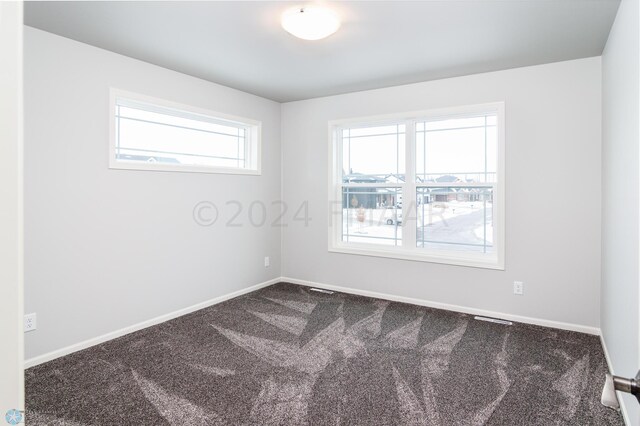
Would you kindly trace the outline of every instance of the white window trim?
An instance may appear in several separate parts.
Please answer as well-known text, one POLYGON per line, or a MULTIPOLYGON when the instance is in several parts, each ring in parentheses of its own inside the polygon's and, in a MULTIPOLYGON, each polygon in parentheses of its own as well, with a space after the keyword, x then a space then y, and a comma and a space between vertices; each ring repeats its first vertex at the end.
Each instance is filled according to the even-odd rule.
POLYGON ((251 175, 261 175, 261 167, 262 149, 261 138, 262 130, 260 121, 218 112, 166 100, 110 87, 109 120, 109 169, 148 171, 228 174, 251 175), (247 140, 252 146, 248 147, 247 154, 252 167, 248 168, 221 167, 205 166, 163 164, 155 163, 130 162, 116 159, 116 120, 115 115, 117 98, 123 98, 133 101, 137 101, 162 107, 206 116, 247 126, 247 140))
POLYGON ((483 104, 367 117, 333 120, 328 123, 329 137, 329 173, 328 181, 329 189, 328 248, 330 252, 370 256, 499 270, 505 270, 505 106, 503 101, 483 104), (498 114, 497 127, 497 162, 496 166, 497 182, 494 186, 494 244, 497 250, 493 255, 424 249, 416 246, 414 232, 404 232, 416 227, 416 212, 408 212, 411 207, 416 205, 415 160, 415 123, 425 119, 450 118, 456 116, 463 117, 487 112, 494 111, 498 114), (402 246, 387 247, 364 243, 342 242, 342 147, 337 131, 343 127, 351 127, 355 124, 364 126, 396 123, 400 120, 410 123, 406 130, 405 171, 407 177, 412 176, 402 184, 384 184, 380 186, 401 187, 403 195, 403 241, 402 246))

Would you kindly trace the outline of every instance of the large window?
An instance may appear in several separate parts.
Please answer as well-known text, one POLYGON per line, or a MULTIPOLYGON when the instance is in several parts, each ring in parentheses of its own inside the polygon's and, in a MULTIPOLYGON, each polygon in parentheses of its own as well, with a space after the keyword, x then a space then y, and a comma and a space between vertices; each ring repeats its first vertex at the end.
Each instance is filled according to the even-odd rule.
POLYGON ((331 123, 331 160, 332 166, 330 196, 333 207, 330 225, 330 251, 500 269, 504 268, 504 164, 504 104, 498 103, 387 117, 337 121, 331 123))
POLYGON ((124 92, 112 90, 111 97, 111 125, 112 131, 110 155, 110 168, 147 170, 255 174, 260 174, 260 122, 228 116, 187 106, 124 92))

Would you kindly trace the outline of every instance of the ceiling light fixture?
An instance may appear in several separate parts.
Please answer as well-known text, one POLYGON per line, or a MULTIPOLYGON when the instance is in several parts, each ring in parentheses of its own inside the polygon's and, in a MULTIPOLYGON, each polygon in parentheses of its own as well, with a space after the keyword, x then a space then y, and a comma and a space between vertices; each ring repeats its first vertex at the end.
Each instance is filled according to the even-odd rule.
POLYGON ((337 16, 331 10, 321 7, 313 6, 307 7, 298 7, 290 9, 284 12, 281 20, 282 26, 286 31, 299 38, 307 40, 318 40, 327 37, 337 31, 340 26, 340 22, 337 16))

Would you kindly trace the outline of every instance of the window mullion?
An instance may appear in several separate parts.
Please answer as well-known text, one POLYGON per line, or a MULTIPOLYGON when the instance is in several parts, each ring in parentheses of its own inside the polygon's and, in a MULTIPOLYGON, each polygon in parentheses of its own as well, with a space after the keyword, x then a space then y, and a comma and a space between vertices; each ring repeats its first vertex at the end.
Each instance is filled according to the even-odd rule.
POLYGON ((416 184, 415 180, 416 176, 416 163, 415 156, 416 151, 415 124, 415 120, 410 120, 406 122, 405 137, 405 182, 402 187, 403 191, 403 210, 402 214, 403 220, 402 224, 403 228, 402 239, 402 245, 404 249, 411 250, 416 250, 416 244, 417 223, 416 212, 416 184))
POLYGON ((330 219, 331 229, 330 241, 332 240, 334 245, 342 241, 344 220, 343 192, 345 187, 342 173, 343 173, 344 137, 342 127, 336 127, 332 133, 332 139, 331 144, 332 148, 332 152, 333 171, 333 175, 331 179, 333 191, 333 200, 329 199, 334 203, 331 210, 333 215, 330 219))

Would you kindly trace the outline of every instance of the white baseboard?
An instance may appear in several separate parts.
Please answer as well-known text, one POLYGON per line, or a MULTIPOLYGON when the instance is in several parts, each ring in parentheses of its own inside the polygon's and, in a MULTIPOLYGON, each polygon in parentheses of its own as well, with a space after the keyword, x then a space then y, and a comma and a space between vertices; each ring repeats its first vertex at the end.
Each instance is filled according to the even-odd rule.
POLYGON ((108 341, 145 328, 162 323, 167 321, 196 311, 225 301, 260 289, 279 282, 282 280, 278 277, 252 286, 187 307, 176 311, 153 318, 127 327, 92 338, 48 353, 28 359, 24 363, 24 368, 26 369, 52 360, 108 341))
POLYGON ((281 277, 281 281, 285 282, 330 290, 352 294, 423 306, 475 315, 504 319, 511 321, 565 330, 580 332, 593 335, 600 335, 600 329, 595 327, 522 316, 455 305, 408 297, 370 291, 304 280, 288 277, 281 277))
POLYGON ((352 294, 423 306, 464 313, 504 319, 512 321, 566 330, 581 332, 594 335, 600 335, 600 329, 592 327, 515 315, 419 299, 376 292, 298 279, 290 277, 278 277, 250 287, 243 289, 160 316, 108 333, 26 360, 23 368, 29 368, 52 360, 108 341, 125 335, 193 312, 254 291, 279 282, 286 282, 352 294))
MULTIPOLYGON (((600 332, 600 338, 608 368, 611 375, 615 374, 606 343, 603 335, 600 332)), ((621 398, 619 393, 617 393, 618 401, 620 405, 620 409, 625 425, 631 426, 631 424, 626 406, 625 399, 621 398)))

